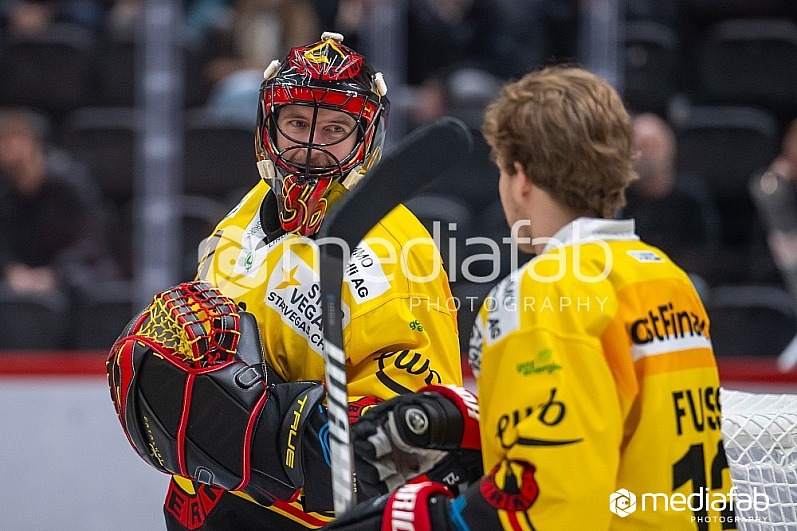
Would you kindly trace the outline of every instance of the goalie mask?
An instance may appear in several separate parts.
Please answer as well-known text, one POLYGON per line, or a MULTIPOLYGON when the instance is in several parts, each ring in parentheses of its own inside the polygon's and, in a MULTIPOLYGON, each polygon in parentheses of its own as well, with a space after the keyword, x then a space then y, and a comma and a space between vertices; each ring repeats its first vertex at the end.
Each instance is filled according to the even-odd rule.
POLYGON ((266 69, 261 87, 255 144, 260 174, 276 195, 280 224, 285 231, 308 236, 317 232, 329 206, 346 191, 354 186, 380 157, 384 140, 389 103, 385 95, 387 90, 380 73, 375 73, 360 54, 342 44, 343 36, 325 32, 318 43, 292 49, 282 62, 275 61, 266 69))

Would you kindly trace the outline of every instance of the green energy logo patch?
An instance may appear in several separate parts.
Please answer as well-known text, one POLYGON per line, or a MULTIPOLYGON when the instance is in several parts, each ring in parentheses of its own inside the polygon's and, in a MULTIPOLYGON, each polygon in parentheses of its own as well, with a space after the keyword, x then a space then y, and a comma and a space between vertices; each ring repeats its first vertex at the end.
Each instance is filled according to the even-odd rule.
POLYGON ((551 374, 562 369, 562 366, 552 360, 553 352, 551 349, 544 349, 539 351, 534 359, 518 363, 515 370, 525 376, 534 375, 543 373, 547 374, 551 374))

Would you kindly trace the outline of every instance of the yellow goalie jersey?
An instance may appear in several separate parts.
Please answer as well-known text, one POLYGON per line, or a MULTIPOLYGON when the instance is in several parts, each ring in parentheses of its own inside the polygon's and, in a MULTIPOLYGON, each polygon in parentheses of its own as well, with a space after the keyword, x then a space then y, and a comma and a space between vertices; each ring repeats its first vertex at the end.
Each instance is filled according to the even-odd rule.
POLYGON ((580 218, 561 230, 543 252, 497 286, 484 303, 474 328, 469 357, 477 378, 481 415, 481 430, 485 471, 477 503, 455 504, 465 519, 480 505, 482 515, 508 529, 626 529, 699 530, 735 528, 730 478, 720 432, 719 382, 705 309, 687 275, 660 250, 641 242, 633 231, 633 221, 580 218))
MULTIPOLYGON (((366 238, 351 252, 342 293, 344 316, 344 344, 349 366, 347 371, 352 418, 377 399, 386 399, 434 383, 462 385, 461 362, 456 324, 448 280, 437 249, 425 228, 404 206, 398 206, 367 234, 366 238)), ((198 277, 211 282, 257 318, 267 363, 286 381, 325 380, 318 266, 319 244, 327 244, 294 234, 268 233, 263 220, 274 219, 276 205, 267 185, 261 180, 220 223, 205 245, 204 258, 200 261, 198 277)), ((330 521, 331 514, 305 513, 300 500, 294 503, 279 502, 265 510, 250 500, 241 506, 243 494, 221 493, 222 502, 216 500, 217 493, 196 492, 207 488, 175 477, 165 506, 167 521, 177 520, 185 528, 242 529, 243 521, 253 529, 289 529, 322 526, 330 521), (225 504, 224 512, 238 513, 228 524, 220 523, 223 518, 212 514, 225 504), (171 496, 182 497, 179 504, 168 507, 171 496), (191 504, 201 499, 192 511, 200 516, 192 520, 191 504)))

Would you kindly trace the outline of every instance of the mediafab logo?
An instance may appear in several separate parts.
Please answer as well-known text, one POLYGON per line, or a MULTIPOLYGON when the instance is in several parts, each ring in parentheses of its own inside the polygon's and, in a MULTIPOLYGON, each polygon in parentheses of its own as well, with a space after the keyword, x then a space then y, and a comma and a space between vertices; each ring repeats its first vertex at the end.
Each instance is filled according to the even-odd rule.
POLYGON ((740 510, 742 513, 766 511, 770 505, 769 496, 754 487, 752 492, 739 492, 734 485, 727 494, 719 492, 713 492, 703 487, 690 494, 676 493, 641 493, 639 504, 637 495, 625 488, 621 488, 610 494, 609 509, 612 513, 622 518, 626 518, 637 511, 674 511, 679 512, 690 511, 696 514, 705 514, 709 511, 720 513, 726 513, 730 509, 740 510))
POLYGON ((637 507, 637 499, 635 494, 626 489, 621 488, 610 495, 610 503, 609 508, 612 513, 622 518, 624 518, 636 511, 637 507))

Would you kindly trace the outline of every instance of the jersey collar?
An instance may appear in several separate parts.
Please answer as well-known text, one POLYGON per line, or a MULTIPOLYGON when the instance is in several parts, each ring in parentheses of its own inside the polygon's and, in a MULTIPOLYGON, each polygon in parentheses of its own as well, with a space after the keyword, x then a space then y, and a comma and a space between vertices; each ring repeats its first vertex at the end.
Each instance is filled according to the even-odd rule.
POLYGON ((626 240, 640 240, 639 236, 635 232, 634 219, 623 219, 619 220, 587 217, 580 217, 563 227, 547 242, 543 252, 547 252, 557 247, 597 241, 626 240))

